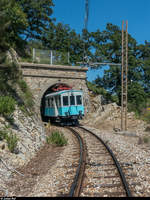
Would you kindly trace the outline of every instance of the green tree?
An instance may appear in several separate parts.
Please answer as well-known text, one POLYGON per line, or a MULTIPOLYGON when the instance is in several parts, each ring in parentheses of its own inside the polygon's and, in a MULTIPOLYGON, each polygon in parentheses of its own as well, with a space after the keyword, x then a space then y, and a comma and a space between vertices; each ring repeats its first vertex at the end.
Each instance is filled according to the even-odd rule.
MULTIPOLYGON (((128 100, 131 106, 130 107, 134 109, 136 108, 139 112, 145 105, 145 101, 149 94, 150 66, 150 48, 145 45, 138 45, 135 39, 129 34, 128 36, 129 40, 128 46, 129 50, 128 53, 128 66, 129 64, 128 71, 128 100), (137 92, 137 94, 133 94, 137 92)), ((91 34, 91 43, 94 49, 95 47, 94 60, 97 61, 110 62, 117 63, 121 63, 121 32, 120 28, 116 26, 111 24, 107 24, 106 30, 102 32, 98 31, 91 34)), ((104 71, 104 75, 101 79, 99 76, 95 81, 96 84, 102 87, 112 95, 117 95, 119 100, 119 105, 121 105, 121 68, 116 65, 108 67, 110 68, 104 71)), ((102 67, 101 65, 97 67, 102 67)))
POLYGON ((34 0, 1 0, 0 3, 0 18, 1 16, 0 25, 0 47, 1 51, 7 50, 11 47, 21 50, 25 48, 26 42, 29 39, 42 39, 41 37, 42 33, 46 30, 49 25, 51 21, 52 7, 53 5, 52 0, 44 0, 40 1, 34 0))
POLYGON ((22 10, 19 4, 14 0, 1 0, 0 3, 0 18, 1 16, 0 25, 0 49, 1 51, 5 51, 7 50, 11 47, 16 47, 16 44, 20 42, 20 40, 21 40, 19 35, 23 32, 21 31, 27 27, 26 15, 22 10))
POLYGON ((144 44, 138 46, 138 53, 139 51, 138 55, 139 57, 142 61, 142 75, 141 79, 142 85, 144 88, 145 92, 150 93, 150 46, 146 45, 147 44, 143 45, 144 44))
POLYGON ((143 110, 145 107, 146 109, 147 101, 147 94, 145 92, 143 87, 137 82, 134 82, 128 86, 128 106, 129 110, 137 112, 139 115, 143 110))
POLYGON ((43 38, 47 38, 44 41, 44 47, 45 45, 48 49, 55 50, 63 52, 69 52, 70 54, 70 61, 72 64, 76 64, 78 62, 83 60, 83 56, 84 44, 83 39, 80 34, 77 34, 74 29, 73 31, 69 26, 70 25, 64 25, 61 23, 56 24, 56 25, 51 23, 48 30, 43 37, 43 38))
POLYGON ((34 0, 16 0, 21 7, 23 12, 25 13, 28 24, 28 26, 24 29, 22 30, 23 34, 25 40, 30 39, 41 39, 41 36, 44 31, 46 31, 48 26, 51 21, 50 15, 51 16, 53 12, 52 9, 53 4, 52 0, 44 0, 40 1, 34 0))
POLYGON ((0 20, 1 18, 0 23, 0 49, 1 51, 7 49, 8 49, 9 45, 8 40, 7 42, 6 32, 7 34, 7 29, 10 23, 10 21, 6 14, 6 10, 10 3, 10 1, 8 0, 1 0, 0 3, 0 20))

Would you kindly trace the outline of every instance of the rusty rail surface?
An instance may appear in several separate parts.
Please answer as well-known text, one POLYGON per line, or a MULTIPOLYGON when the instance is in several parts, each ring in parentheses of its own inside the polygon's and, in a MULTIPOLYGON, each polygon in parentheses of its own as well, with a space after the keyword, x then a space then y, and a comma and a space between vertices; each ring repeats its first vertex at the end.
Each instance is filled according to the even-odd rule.
POLYGON ((80 148, 80 156, 79 163, 74 180, 71 186, 70 191, 68 196, 71 197, 79 197, 80 195, 81 188, 84 174, 85 169, 86 157, 86 150, 85 145, 82 138, 80 136, 77 132, 78 131, 76 131, 70 127, 67 127, 67 129, 69 129, 77 138, 79 142, 80 148))

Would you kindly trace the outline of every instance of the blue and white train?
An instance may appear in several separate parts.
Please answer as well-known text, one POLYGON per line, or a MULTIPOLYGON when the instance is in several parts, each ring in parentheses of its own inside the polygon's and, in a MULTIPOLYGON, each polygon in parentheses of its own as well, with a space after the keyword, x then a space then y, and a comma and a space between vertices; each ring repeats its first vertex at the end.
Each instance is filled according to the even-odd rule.
POLYGON ((78 119, 82 119, 82 118, 84 115, 83 95, 83 91, 79 90, 74 90, 70 89, 72 90, 64 90, 51 93, 46 95, 45 98, 45 106, 44 115, 52 122, 59 122, 62 124, 74 124, 74 125, 78 124, 78 119))

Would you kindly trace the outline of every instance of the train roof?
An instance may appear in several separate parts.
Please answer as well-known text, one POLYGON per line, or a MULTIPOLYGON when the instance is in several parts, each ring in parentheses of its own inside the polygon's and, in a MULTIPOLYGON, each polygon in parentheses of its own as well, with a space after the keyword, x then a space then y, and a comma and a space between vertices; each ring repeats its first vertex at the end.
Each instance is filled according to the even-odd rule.
POLYGON ((73 92, 78 92, 83 93, 83 91, 81 90, 65 90, 61 91, 52 93, 46 95, 45 97, 48 97, 60 95, 64 93, 73 92))

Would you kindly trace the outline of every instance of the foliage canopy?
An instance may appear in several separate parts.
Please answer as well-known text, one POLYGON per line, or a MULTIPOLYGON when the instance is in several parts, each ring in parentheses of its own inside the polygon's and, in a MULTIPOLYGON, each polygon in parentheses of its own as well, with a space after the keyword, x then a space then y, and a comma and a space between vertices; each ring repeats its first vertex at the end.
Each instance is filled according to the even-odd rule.
MULTIPOLYGON (((94 32, 88 32, 87 30, 83 30, 82 34, 78 34, 67 25, 60 23, 55 23, 51 17, 53 12, 53 7, 54 5, 52 0, 44 0, 40 1, 34 0, 1 0, 0 3, 0 53, 1 55, 11 47, 15 48, 19 53, 28 46, 31 48, 34 46, 64 52, 70 52, 70 61, 72 65, 76 65, 84 59, 85 54, 91 62, 106 62, 121 63, 121 29, 117 26, 110 23, 106 24, 106 29, 102 31, 98 30, 94 32)), ((129 49, 128 92, 129 109, 135 110, 140 113, 145 107, 149 106, 150 92, 150 46, 146 44, 137 44, 137 42, 129 33, 129 41, 128 45, 129 49)), ((97 93, 102 93, 109 99, 114 99, 120 106, 121 102, 121 68, 116 65, 109 67, 109 69, 104 71, 104 76, 102 77, 98 76, 93 83, 97 86, 89 85, 97 93)), ((98 68, 102 68, 104 66, 99 64, 98 68)), ((26 87, 23 84, 22 82, 22 87, 26 87)))

